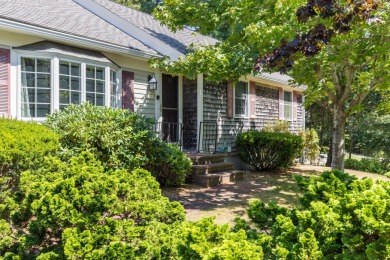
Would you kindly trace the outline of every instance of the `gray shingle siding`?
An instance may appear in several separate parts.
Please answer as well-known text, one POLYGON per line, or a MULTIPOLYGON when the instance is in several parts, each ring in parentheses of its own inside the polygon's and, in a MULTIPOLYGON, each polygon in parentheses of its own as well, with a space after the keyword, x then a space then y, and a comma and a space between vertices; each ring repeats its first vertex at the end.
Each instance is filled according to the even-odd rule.
MULTIPOLYGON (((203 120, 206 124, 203 129, 204 133, 203 140, 203 150, 212 152, 215 146, 215 140, 213 135, 217 132, 217 151, 226 151, 226 147, 230 147, 232 151, 236 151, 236 138, 238 133, 247 131, 251 129, 256 129, 260 130, 265 126, 272 124, 279 119, 279 103, 278 88, 267 85, 256 83, 256 118, 247 119, 237 118, 231 118, 227 117, 227 86, 226 82, 220 83, 212 83, 205 80, 204 85, 203 120), (217 124, 217 130, 212 131, 217 124)), ((291 123, 290 130, 296 132, 303 127, 303 111, 302 95, 299 94, 297 108, 297 121, 291 123)))
POLYGON ((197 125, 197 80, 191 80, 183 77, 183 148, 188 151, 195 151, 197 147, 197 139, 198 138, 197 125))

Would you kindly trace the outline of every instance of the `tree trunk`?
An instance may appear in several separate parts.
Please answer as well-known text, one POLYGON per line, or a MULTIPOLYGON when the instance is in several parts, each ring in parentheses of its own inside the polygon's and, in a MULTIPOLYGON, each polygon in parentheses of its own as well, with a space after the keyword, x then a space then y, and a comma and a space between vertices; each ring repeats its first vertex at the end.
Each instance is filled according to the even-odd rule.
POLYGON ((332 141, 332 165, 331 165, 333 170, 344 170, 345 148, 345 131, 346 117, 344 109, 340 106, 336 106, 333 112, 333 118, 332 141))
POLYGON ((332 163, 332 156, 333 148, 332 150, 333 144, 332 134, 333 128, 333 120, 331 111, 329 107, 328 106, 327 113, 328 130, 329 138, 329 143, 328 141, 329 147, 328 154, 326 164, 324 164, 328 167, 331 167, 332 163))

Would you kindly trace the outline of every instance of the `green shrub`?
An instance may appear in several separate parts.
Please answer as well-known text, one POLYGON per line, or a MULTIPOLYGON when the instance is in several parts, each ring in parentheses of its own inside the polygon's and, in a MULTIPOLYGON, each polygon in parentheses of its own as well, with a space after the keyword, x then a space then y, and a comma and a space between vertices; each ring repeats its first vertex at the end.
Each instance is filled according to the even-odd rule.
POLYGON ((130 171, 139 168, 146 168, 152 171, 153 176, 155 176, 163 186, 179 186, 183 184, 186 175, 190 173, 191 162, 185 156, 177 147, 170 146, 153 136, 152 131, 154 120, 126 110, 120 110, 104 107, 95 107, 88 103, 81 106, 72 105, 48 117, 47 126, 57 132, 60 136, 60 142, 64 150, 64 155, 76 155, 83 151, 88 151, 94 154, 103 164, 106 169, 119 168, 123 168, 130 171))
POLYGON ((47 158, 40 169, 22 172, 19 186, 20 192, 14 194, 0 208, 2 220, 0 224, 0 243, 5 246, 0 248, 0 256, 10 252, 24 257, 28 255, 49 254, 65 255, 69 258, 104 258, 118 256, 125 258, 133 254, 150 258, 162 250, 166 252, 170 248, 174 249, 171 243, 168 247, 170 227, 182 222, 185 217, 183 207, 177 202, 171 202, 166 198, 162 196, 157 181, 145 170, 138 169, 130 173, 125 170, 105 171, 100 162, 96 160, 92 154, 85 152, 77 157, 71 158, 69 162, 63 162, 54 157, 47 158), (123 252, 114 252, 123 248, 123 252), (34 252, 38 249, 39 253, 34 252))
POLYGON ((359 180, 342 172, 337 171, 325 172, 319 177, 310 177, 294 176, 297 182, 304 192, 299 205, 291 210, 279 207, 272 203, 268 206, 258 201, 252 202, 249 210, 251 219, 263 232, 254 238, 262 244, 265 259, 387 259, 390 254, 390 214, 390 182, 379 181, 375 183, 370 179, 359 180))
POLYGON ((167 187, 179 186, 183 184, 187 176, 191 171, 192 162, 184 153, 180 151, 177 145, 167 144, 162 142, 158 140, 153 147, 153 150, 148 152, 148 161, 143 167, 152 173, 152 174, 162 186, 167 187))
POLYGON ((273 121, 272 124, 268 125, 263 128, 263 131, 270 132, 284 132, 289 133, 290 122, 283 120, 276 120, 278 121, 273 121))
POLYGON ((312 129, 308 129, 304 132, 299 133, 302 137, 304 141, 304 157, 309 159, 312 164, 315 164, 315 160, 318 159, 320 152, 319 140, 318 135, 314 128, 310 128, 312 129))
POLYGON ((237 137, 238 154, 242 160, 250 165, 257 170, 270 170, 288 167, 292 165, 293 160, 301 155, 303 148, 303 141, 301 137, 290 133, 258 131, 249 131, 244 133, 240 133, 237 137))
POLYGON ((221 226, 213 223, 213 219, 206 218, 196 223, 192 223, 188 222, 184 224, 182 229, 180 232, 180 237, 178 245, 178 248, 180 259, 241 259, 245 260, 259 259, 263 259, 263 253, 261 245, 247 239, 247 236, 243 230, 240 230, 236 232, 231 232, 228 225, 221 226))
POLYGON ((11 189, 15 189, 19 178, 19 174, 23 171, 32 168, 36 168, 45 156, 53 154, 57 151, 59 147, 57 135, 43 126, 33 122, 25 122, 4 118, 0 118, 0 181, 1 187, 7 187, 11 189))
POLYGON ((345 167, 346 169, 350 169, 380 174, 385 174, 390 171, 390 166, 387 161, 382 161, 375 159, 366 159, 364 158, 360 160, 352 159, 346 159, 345 162, 345 167))

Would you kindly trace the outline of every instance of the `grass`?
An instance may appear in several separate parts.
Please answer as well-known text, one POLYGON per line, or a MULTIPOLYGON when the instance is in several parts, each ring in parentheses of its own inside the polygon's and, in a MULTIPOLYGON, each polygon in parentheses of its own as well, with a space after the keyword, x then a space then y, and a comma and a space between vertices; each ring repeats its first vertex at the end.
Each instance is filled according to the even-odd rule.
MULTIPOLYGON (((163 194, 172 200, 181 202, 186 210, 187 220, 192 221, 197 221, 205 217, 215 217, 215 222, 219 224, 233 224, 235 216, 248 220, 246 209, 251 201, 255 199, 260 199, 265 202, 273 201, 282 206, 291 208, 298 204, 298 198, 301 193, 293 178, 294 173, 304 176, 318 175, 329 168, 325 167, 305 165, 301 165, 290 170, 282 172, 251 172, 245 176, 245 180, 234 183, 225 184, 212 188, 204 188, 194 185, 186 185, 180 188, 163 188, 163 194)), ((387 177, 379 175, 350 170, 345 170, 359 178, 368 177, 375 179, 379 179, 390 180, 387 177)))

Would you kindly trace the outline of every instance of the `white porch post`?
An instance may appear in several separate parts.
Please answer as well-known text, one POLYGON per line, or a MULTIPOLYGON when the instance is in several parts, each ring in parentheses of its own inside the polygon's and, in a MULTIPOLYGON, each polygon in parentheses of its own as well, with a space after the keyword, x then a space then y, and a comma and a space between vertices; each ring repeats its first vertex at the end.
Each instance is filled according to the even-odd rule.
POLYGON ((162 81, 162 72, 158 71, 155 71, 155 78, 157 82, 157 90, 155 90, 155 118, 157 122, 162 122, 162 81))
POLYGON ((202 141, 203 139, 203 134, 200 130, 200 123, 203 122, 203 93, 204 79, 203 74, 199 74, 198 76, 197 74, 197 125, 198 133, 197 140, 198 138, 201 140, 198 140, 197 149, 198 151, 202 151, 203 149, 202 141))

